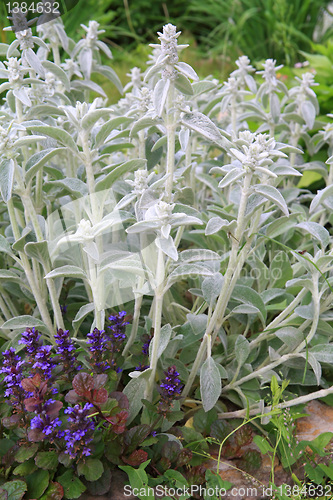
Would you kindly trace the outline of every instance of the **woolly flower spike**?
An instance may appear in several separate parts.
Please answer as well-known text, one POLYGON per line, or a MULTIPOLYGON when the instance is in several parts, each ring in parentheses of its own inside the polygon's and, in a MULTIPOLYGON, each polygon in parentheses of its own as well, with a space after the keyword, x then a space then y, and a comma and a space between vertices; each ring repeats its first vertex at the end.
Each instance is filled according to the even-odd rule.
POLYGON ((271 59, 267 59, 263 64, 263 68, 265 68, 261 71, 257 71, 257 74, 262 74, 264 80, 268 83, 270 87, 274 88, 277 87, 278 81, 276 74, 277 71, 281 69, 284 65, 275 66, 276 64, 276 60, 271 59))
POLYGON ((91 450, 87 445, 92 441, 95 428, 95 423, 89 416, 93 407, 91 403, 86 403, 82 409, 79 404, 65 410, 65 413, 69 415, 68 420, 71 424, 70 429, 65 430, 63 434, 66 444, 66 448, 65 453, 69 454, 70 458, 80 458, 83 456, 87 456, 91 455, 91 450))
POLYGON ((158 32, 159 37, 158 37, 161 42, 161 53, 162 57, 164 56, 168 56, 168 64, 174 64, 178 62, 177 39, 182 32, 177 32, 176 27, 169 23, 163 27, 163 33, 158 32))
POLYGON ((161 395, 161 399, 159 405, 159 413, 166 414, 168 410, 169 410, 173 400, 177 399, 181 393, 183 386, 179 378, 179 374, 176 370, 176 368, 174 365, 170 367, 164 373, 166 378, 162 380, 159 389, 161 395))
POLYGON ((38 331, 34 326, 31 330, 31 328, 27 328, 25 332, 22 334, 22 338, 20 339, 18 343, 21 344, 25 344, 26 351, 30 354, 31 357, 34 357, 37 352, 38 349, 41 344, 40 337, 41 337, 38 331))
POLYGON ((4 357, 3 364, 0 369, 0 373, 6 374, 3 380, 6 386, 5 397, 12 397, 12 402, 14 406, 16 406, 21 402, 22 402, 26 394, 21 385, 21 380, 23 379, 22 370, 23 361, 21 361, 21 357, 17 355, 15 349, 12 347, 2 353, 4 357))
POLYGON ((57 351, 64 366, 64 370, 67 372, 75 367, 76 361, 75 351, 76 349, 69 335, 69 330, 65 330, 59 329, 54 337, 56 341, 57 347, 57 351))

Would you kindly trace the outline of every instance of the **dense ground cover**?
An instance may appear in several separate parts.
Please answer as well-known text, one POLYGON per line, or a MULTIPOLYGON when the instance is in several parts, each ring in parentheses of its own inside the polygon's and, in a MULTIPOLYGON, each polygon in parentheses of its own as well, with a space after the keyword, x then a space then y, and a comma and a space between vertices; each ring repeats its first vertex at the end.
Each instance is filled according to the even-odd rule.
MULTIPOLYGON (((329 459, 330 432, 313 445, 310 459, 308 444, 295 441, 293 421, 299 417, 306 402, 331 395, 333 349, 332 302, 332 137, 330 117, 320 118, 313 72, 304 72, 287 87, 281 77, 281 66, 269 58, 257 72, 245 55, 236 60, 236 68, 224 84, 213 78, 199 79, 193 67, 179 60, 179 53, 187 47, 178 43, 179 34, 171 23, 165 26, 152 50, 145 73, 134 67, 125 89, 112 68, 110 48, 100 40, 102 32, 93 20, 84 29, 85 35, 77 44, 68 37, 60 19, 40 26, 36 37, 27 25, 11 45, 0 45, 4 60, 0 68, 2 82, 0 187, 1 195, 1 340, 2 346, 1 495, 5 498, 78 498, 86 489, 98 496, 112 488, 111 470, 118 466, 128 473, 131 485, 148 491, 138 497, 149 498, 148 486, 166 485, 180 487, 201 484, 227 489, 230 485, 202 465, 210 454, 210 444, 218 445, 220 457, 228 438, 229 453, 245 471, 261 464, 258 450, 243 456, 239 448, 254 439, 247 421, 255 421, 262 434, 254 440, 261 451, 280 458, 284 467, 295 468, 307 461, 306 475, 319 486, 332 476, 331 467, 325 462, 313 473, 312 461, 317 454, 329 459), (110 106, 95 76, 108 79, 124 96, 110 106), (317 186, 302 185, 302 173, 317 172, 317 186), (233 417, 242 418, 231 424, 225 422, 233 417)), ((276 498, 289 497, 278 489, 276 498)))

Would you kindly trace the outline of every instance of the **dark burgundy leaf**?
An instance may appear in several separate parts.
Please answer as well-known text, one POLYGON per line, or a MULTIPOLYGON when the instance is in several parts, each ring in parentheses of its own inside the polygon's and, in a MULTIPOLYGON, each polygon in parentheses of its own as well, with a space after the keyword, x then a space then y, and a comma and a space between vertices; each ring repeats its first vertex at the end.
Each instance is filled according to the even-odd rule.
POLYGON ((21 385, 24 390, 28 392, 34 392, 37 386, 36 387, 35 382, 34 380, 36 376, 33 378, 26 378, 21 381, 21 385))
POLYGON ((95 389, 99 389, 103 387, 106 383, 108 378, 106 374, 97 374, 99 375, 95 375, 93 381, 94 379, 94 387, 95 389))
POLYGON ((93 389, 94 385, 94 381, 92 376, 86 373, 78 373, 74 378, 72 383, 73 387, 73 388, 78 395, 86 397, 87 393, 88 393, 93 389))
POLYGON ((125 433, 124 443, 127 448, 126 452, 129 453, 133 452, 146 438, 150 434, 151 430, 150 426, 146 424, 144 424, 133 427, 125 433))
POLYGON ((129 402, 127 397, 124 393, 117 391, 115 391, 110 394, 110 398, 115 399, 118 401, 118 405, 121 409, 128 410, 129 408, 129 402))
POLYGON ((5 417, 2 419, 2 423, 4 427, 8 429, 12 429, 16 427, 21 418, 19 414, 15 414, 10 417, 5 417))
POLYGON ((163 445, 162 450, 162 456, 167 458, 172 462, 176 462, 178 458, 178 456, 181 450, 180 446, 177 442, 173 441, 169 441, 163 445))
POLYGON ((192 458, 192 454, 191 450, 187 449, 188 448, 183 448, 180 452, 177 459, 177 467, 180 467, 185 465, 189 463, 192 458))
POLYGON ((28 437, 29 441, 34 442, 39 442, 44 440, 45 438, 45 434, 39 429, 30 429, 28 432, 28 437))
POLYGON ((98 404, 102 404, 106 402, 108 398, 108 394, 106 389, 102 388, 93 391, 92 399, 92 403, 98 405, 98 404))
POLYGON ((41 498, 41 500, 62 500, 64 493, 63 487, 57 482, 50 482, 50 483, 47 489, 41 498))
POLYGON ((142 463, 146 461, 148 458, 148 454, 146 451, 142 450, 136 450, 128 457, 122 457, 123 462, 129 465, 134 466, 138 466, 142 463))
POLYGON ((36 410, 37 408, 42 402, 43 401, 38 398, 32 397, 24 399, 24 403, 26 410, 32 412, 36 410))
POLYGON ((158 470, 162 472, 164 472, 169 469, 171 468, 171 461, 167 458, 162 456, 158 463, 158 470))
POLYGON ((122 434, 125 430, 126 426, 126 422, 128 418, 128 412, 124 410, 123 410, 115 415, 108 417, 106 417, 106 420, 110 422, 112 425, 112 431, 116 434, 122 434))
POLYGON ((76 390, 71 390, 66 394, 65 399, 65 401, 72 404, 76 404, 81 401, 81 397, 74 391, 76 390))
POLYGON ((63 407, 63 403, 59 401, 55 401, 55 402, 48 405, 46 413, 51 419, 53 419, 57 417, 61 408, 63 407))

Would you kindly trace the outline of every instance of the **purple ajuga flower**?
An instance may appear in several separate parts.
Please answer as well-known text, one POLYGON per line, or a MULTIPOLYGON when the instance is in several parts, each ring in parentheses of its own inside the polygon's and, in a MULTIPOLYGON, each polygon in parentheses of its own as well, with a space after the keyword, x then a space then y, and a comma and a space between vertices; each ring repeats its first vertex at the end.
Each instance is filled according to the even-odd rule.
POLYGON ((126 338, 125 332, 125 328, 129 323, 124 320, 126 315, 126 311, 121 311, 116 315, 112 315, 108 317, 112 324, 108 327, 111 331, 107 336, 111 342, 113 348, 113 352, 119 352, 121 344, 123 343, 126 338))
POLYGON ((22 338, 20 339, 18 343, 20 344, 24 344, 27 352, 30 356, 30 358, 33 358, 41 344, 40 337, 41 337, 38 331, 35 327, 31 328, 27 328, 23 334, 22 332, 22 338))
POLYGON ((77 361, 76 356, 76 352, 75 354, 76 349, 73 342, 70 338, 69 334, 69 330, 58 329, 57 334, 54 336, 56 341, 57 347, 57 352, 63 365, 64 371, 67 373, 71 371, 75 368, 77 369, 80 368, 76 366, 77 361))
POLYGON ((87 402, 82 409, 80 405, 75 405, 74 407, 70 407, 65 410, 65 413, 68 414, 68 422, 70 422, 70 429, 66 429, 64 432, 64 439, 66 443, 66 448, 65 453, 69 454, 70 458, 78 458, 91 455, 91 449, 87 445, 92 441, 95 428, 95 422, 89 415, 92 413, 93 405, 87 402))
POLYGON ((135 371, 144 371, 149 368, 149 365, 144 365, 140 362, 139 361, 139 365, 135 367, 135 371))
MULTIPOLYGON (((149 346, 152 339, 152 337, 149 337, 148 340, 147 340, 143 343, 142 352, 145 356, 148 356, 149 354, 149 346)), ((145 336, 146 338, 146 335, 145 336)))
POLYGON ((176 367, 174 365, 170 367, 164 372, 165 378, 161 382, 159 387, 159 391, 161 395, 161 399, 159 405, 159 413, 166 414, 170 408, 173 400, 178 399, 183 387, 183 385, 178 377, 179 377, 179 373, 176 371, 176 367))
POLYGON ((95 328, 92 332, 87 335, 89 347, 90 355, 90 362, 93 368, 96 373, 101 373, 111 367, 105 359, 107 348, 107 340, 105 337, 105 331, 95 328))
POLYGON ((35 412, 36 416, 31 419, 30 426, 31 429, 41 431, 46 437, 47 435, 47 439, 51 444, 56 439, 62 436, 63 431, 59 431, 59 427, 63 424, 57 415, 62 405, 63 404, 51 398, 36 406, 35 412))
POLYGON ((62 315, 65 315, 67 311, 67 305, 60 305, 60 307, 62 315))
POLYGON ((52 374, 52 370, 54 366, 54 362, 51 358, 51 354, 52 346, 49 345, 45 346, 40 346, 34 356, 34 363, 32 366, 36 373, 38 373, 46 379, 50 378, 52 374))
POLYGON ((12 347, 2 353, 4 358, 2 367, 0 369, 0 373, 6 374, 3 380, 6 388, 4 396, 11 399, 11 404, 15 407, 22 409, 23 407, 23 401, 27 394, 23 389, 21 385, 21 380, 24 378, 22 372, 22 367, 24 363, 21 359, 21 357, 17 355, 15 349, 12 347))

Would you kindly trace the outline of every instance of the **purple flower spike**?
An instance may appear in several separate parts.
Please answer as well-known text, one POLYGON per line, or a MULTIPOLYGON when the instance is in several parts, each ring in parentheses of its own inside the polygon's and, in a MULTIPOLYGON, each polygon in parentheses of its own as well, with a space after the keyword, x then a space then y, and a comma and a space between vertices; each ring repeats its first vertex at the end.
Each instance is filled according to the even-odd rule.
POLYGON ((126 338, 125 332, 125 328, 129 323, 124 321, 124 317, 127 315, 126 311, 120 311, 117 315, 113 315, 109 316, 109 319, 112 323, 112 325, 107 327, 112 331, 107 335, 111 342, 113 352, 119 352, 122 344, 126 338))
POLYGON ((178 377, 179 377, 179 373, 176 371, 176 367, 174 365, 170 367, 164 373, 166 378, 162 380, 159 389, 161 395, 161 399, 159 405, 159 410, 162 414, 166 415, 172 404, 172 400, 178 399, 183 387, 183 385, 178 377))
POLYGON ((11 398, 10 402, 14 407, 22 409, 23 407, 23 401, 27 394, 23 389, 21 385, 21 380, 24 378, 22 372, 22 367, 24 363, 21 359, 21 357, 17 355, 15 349, 12 347, 2 353, 4 357, 3 363, 0 369, 0 373, 6 374, 3 380, 6 388, 4 396, 8 398, 11 398))
POLYGON ((31 357, 32 358, 33 358, 41 344, 40 337, 41 337, 38 331, 34 326, 31 330, 31 328, 27 328, 25 332, 22 335, 21 341, 20 339, 18 343, 21 344, 25 344, 26 351, 28 352, 31 357))
POLYGON ((52 346, 48 345, 39 347, 34 357, 34 363, 31 367, 44 378, 47 379, 51 377, 53 366, 54 368, 54 363, 51 358, 51 354, 52 346))
POLYGON ((80 456, 88 456, 91 454, 91 450, 87 445, 92 441, 95 428, 95 421, 89 416, 93 411, 93 405, 87 402, 82 409, 80 405, 75 405, 74 407, 70 407, 65 410, 65 413, 68 414, 68 422, 70 422, 70 429, 64 430, 64 437, 66 444, 66 448, 65 453, 69 454, 70 458, 80 458, 80 456))
POLYGON ((101 373, 110 368, 109 363, 104 359, 106 354, 107 348, 107 342, 104 330, 98 330, 96 327, 92 332, 87 335, 90 354, 91 352, 90 362, 95 372, 101 373))
POLYGON ((77 367, 76 366, 76 357, 75 353, 76 349, 69 335, 69 330, 65 330, 59 329, 54 337, 56 341, 57 347, 57 352, 63 364, 64 370, 67 373, 77 367))

